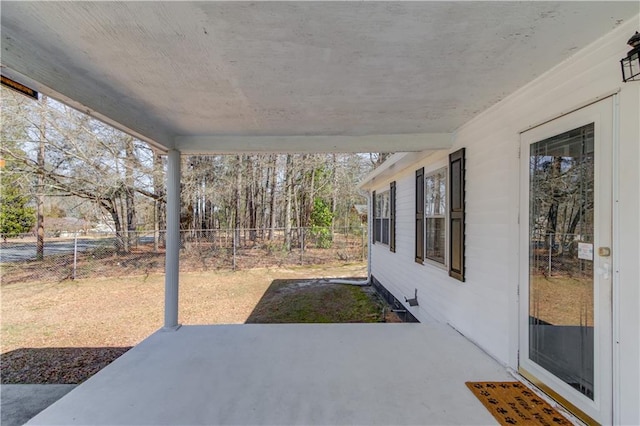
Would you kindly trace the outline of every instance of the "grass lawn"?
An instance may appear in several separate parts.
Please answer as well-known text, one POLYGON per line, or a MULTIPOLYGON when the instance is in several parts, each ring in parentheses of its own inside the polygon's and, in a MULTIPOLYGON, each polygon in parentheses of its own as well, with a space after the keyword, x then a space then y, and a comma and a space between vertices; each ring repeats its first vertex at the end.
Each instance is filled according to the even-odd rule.
MULTIPOLYGON (((139 277, 90 279, 52 283, 36 283, 4 285, 1 289, 2 339, 2 353, 19 348, 133 346, 163 325, 164 275, 150 275, 139 277)), ((366 276, 366 265, 361 263, 343 265, 329 265, 283 268, 187 273, 180 273, 180 322, 184 324, 216 324, 245 323, 275 280, 307 280, 316 278, 366 276)), ((351 294, 355 288, 348 286, 334 286, 351 294)), ((341 316, 340 305, 336 305, 334 311, 341 316)), ((263 317, 264 322, 270 322, 268 318, 263 317)), ((350 303, 351 299, 345 299, 345 303, 350 303)))
MULTIPOLYGON (((1 361, 2 383, 80 383, 161 327, 163 322, 164 275, 148 275, 135 277, 96 278, 55 283, 24 283, 6 284, 1 287, 1 344, 1 361)), ((325 283, 322 278, 366 276, 366 264, 351 264, 229 271, 181 273, 180 294, 180 323, 185 324, 272 323, 293 322, 375 322, 383 320, 383 304, 371 287, 360 287, 325 283)), ((393 314, 386 313, 385 321, 398 321, 393 314)))
POLYGON ((593 326, 594 316, 594 304, 593 281, 589 278, 581 278, 557 276, 547 277, 540 275, 535 275, 530 278, 530 313, 539 319, 554 325, 584 325, 593 326))
POLYGON ((274 280, 274 281, 248 318, 246 323, 324 323, 347 322, 382 322, 385 311, 385 303, 375 294, 375 290, 371 287, 362 287, 350 285, 337 285, 321 280, 302 281, 298 279, 274 280))

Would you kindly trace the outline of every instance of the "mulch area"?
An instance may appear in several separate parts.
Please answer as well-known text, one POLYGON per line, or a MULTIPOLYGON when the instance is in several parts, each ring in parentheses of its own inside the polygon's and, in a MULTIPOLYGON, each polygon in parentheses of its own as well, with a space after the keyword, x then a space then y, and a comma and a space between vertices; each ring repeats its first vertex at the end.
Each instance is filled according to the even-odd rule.
POLYGON ((1 384, 77 384, 81 383, 128 351, 132 347, 104 347, 102 348, 30 348, 14 350, 0 355, 1 384))

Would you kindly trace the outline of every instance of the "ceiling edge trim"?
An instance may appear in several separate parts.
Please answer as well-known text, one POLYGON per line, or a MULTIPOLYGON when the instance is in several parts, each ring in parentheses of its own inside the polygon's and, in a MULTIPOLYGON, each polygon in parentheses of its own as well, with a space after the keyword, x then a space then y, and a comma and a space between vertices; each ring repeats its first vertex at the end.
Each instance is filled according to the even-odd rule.
POLYGON ((335 135, 298 135, 276 136, 235 135, 231 136, 218 135, 202 136, 177 136, 174 141, 174 147, 183 153, 192 154, 221 154, 244 153, 331 153, 335 152, 348 153, 379 152, 419 152, 427 150, 446 149, 452 146, 453 137, 451 133, 422 133, 420 134, 386 134, 355 136, 335 135))

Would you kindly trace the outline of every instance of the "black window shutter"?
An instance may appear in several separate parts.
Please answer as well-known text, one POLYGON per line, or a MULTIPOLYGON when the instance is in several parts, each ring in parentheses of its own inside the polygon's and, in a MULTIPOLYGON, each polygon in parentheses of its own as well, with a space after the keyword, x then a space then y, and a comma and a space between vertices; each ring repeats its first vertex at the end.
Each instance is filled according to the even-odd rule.
POLYGON ((463 148, 449 155, 449 186, 450 190, 449 219, 449 275, 461 281, 465 282, 465 149, 463 148))
POLYGON ((396 211, 396 182, 394 181, 390 183, 390 222, 389 241, 390 251, 395 253, 396 249, 395 248, 395 241, 396 227, 395 223, 396 211))
POLYGON ((372 194, 371 200, 372 205, 371 214, 371 222, 372 226, 371 233, 371 240, 372 244, 375 244, 377 224, 376 221, 376 191, 373 191, 372 194))
POLYGON ((422 264, 424 260, 424 233, 425 235, 424 226, 425 221, 424 212, 424 167, 416 171, 415 199, 416 203, 415 210, 416 214, 415 219, 415 261, 422 264))

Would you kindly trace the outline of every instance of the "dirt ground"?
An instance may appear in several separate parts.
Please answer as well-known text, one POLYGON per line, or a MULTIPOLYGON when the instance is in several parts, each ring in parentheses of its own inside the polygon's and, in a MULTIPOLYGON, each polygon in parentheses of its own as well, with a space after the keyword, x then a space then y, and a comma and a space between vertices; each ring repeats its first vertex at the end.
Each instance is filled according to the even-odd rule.
POLYGON ((538 319, 554 325, 574 325, 593 326, 594 316, 594 303, 593 284, 592 279, 564 277, 547 277, 540 275, 531 276, 531 284, 530 313, 538 319))
MULTIPOLYGON (((4 353, 18 348, 131 346, 136 344, 163 325, 164 275, 154 275, 144 276, 91 279, 48 283, 35 283, 3 285, 1 289, 2 338, 0 350, 4 353)), ((234 272, 226 271, 180 273, 180 322, 184 324, 218 324, 246 322, 256 306, 274 280, 303 279, 366 276, 366 265, 361 263, 283 268, 270 268, 246 270, 234 272)))
MULTIPOLYGON (((1 286, 1 324, 2 383, 80 383, 162 326, 163 316, 164 275, 92 279, 46 283, 11 284, 1 286)), ((366 264, 357 263, 270 269, 266 268, 232 272, 228 271, 181 273, 180 294, 180 323, 185 324, 203 324, 305 322, 358 322, 399 321, 389 311, 371 288, 329 284, 321 279, 366 276, 366 264)))

